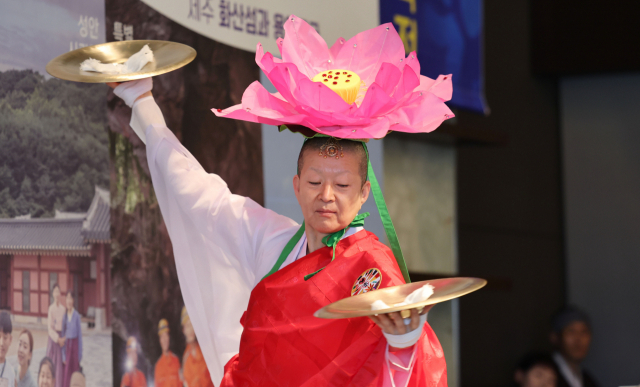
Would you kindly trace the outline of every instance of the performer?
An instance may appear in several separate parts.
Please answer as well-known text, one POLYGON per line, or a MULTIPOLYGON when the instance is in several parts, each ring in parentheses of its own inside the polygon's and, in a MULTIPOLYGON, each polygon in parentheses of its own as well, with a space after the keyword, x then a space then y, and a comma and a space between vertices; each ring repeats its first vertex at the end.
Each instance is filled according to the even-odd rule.
POLYGON ((63 374, 58 376, 58 379, 63 379, 63 387, 69 387, 72 374, 80 370, 80 363, 82 359, 83 349, 80 315, 74 307, 74 300, 72 292, 68 291, 66 295, 66 301, 67 311, 64 316, 62 327, 62 335, 65 340, 62 355, 63 353, 64 370, 63 374))
POLYGON ((170 331, 168 321, 165 319, 161 319, 158 325, 158 331, 159 339, 162 351, 162 354, 155 366, 154 378, 156 387, 181 387, 182 383, 180 379, 180 362, 177 356, 171 352, 169 348, 170 342, 170 331))
POLYGON ((133 337, 129 337, 127 341, 126 347, 127 357, 127 368, 130 370, 124 374, 121 383, 121 387, 147 387, 146 379, 143 373, 137 368, 138 358, 138 353, 137 355, 138 347, 137 340, 133 337))
POLYGON ((55 374, 59 376, 54 387, 62 387, 63 383, 63 379, 61 376, 63 375, 64 365, 62 359, 62 347, 64 344, 64 339, 61 335, 63 321, 66 310, 60 299, 61 297, 61 292, 59 284, 54 284, 51 291, 53 301, 49 308, 47 321, 48 329, 48 339, 46 356, 51 360, 54 367, 55 374))
POLYGON ((183 307, 181 315, 181 322, 187 345, 183 357, 183 374, 185 385, 189 387, 212 387, 214 386, 205 360, 198 342, 189 316, 185 307, 183 307))
POLYGON ((110 86, 133 108, 131 126, 147 146, 147 157, 155 190, 172 242, 183 296, 212 375, 223 386, 316 386, 401 386, 446 386, 446 366, 440 345, 425 317, 412 309, 408 325, 397 312, 366 319, 323 320, 312 317, 314 311, 334 301, 369 290, 402 284, 408 276, 395 239, 390 238, 394 253, 363 228, 365 214, 357 215, 372 190, 382 215, 385 211, 364 143, 346 139, 381 138, 391 130, 422 132, 434 130, 443 120, 454 116, 443 102, 451 98, 450 75, 433 80, 420 76, 415 53, 405 58, 403 43, 390 23, 362 33, 346 43, 342 38, 329 50, 320 36, 304 21, 292 15, 284 25, 286 37, 278 42, 283 58, 281 62, 258 47, 256 61, 281 94, 271 95, 256 81, 244 92, 242 105, 215 111, 217 115, 274 125, 285 125, 308 136, 325 135, 307 140, 300 153, 293 187, 304 217, 302 225, 259 206, 252 200, 232 194, 219 176, 208 174, 170 131, 152 97, 150 79, 110 86))

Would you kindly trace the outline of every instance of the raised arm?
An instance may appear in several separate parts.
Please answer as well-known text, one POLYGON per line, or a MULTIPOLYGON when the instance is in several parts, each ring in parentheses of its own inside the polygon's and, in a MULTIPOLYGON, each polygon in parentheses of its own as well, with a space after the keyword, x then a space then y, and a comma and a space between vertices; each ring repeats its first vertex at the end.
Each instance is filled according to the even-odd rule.
POLYGON ((156 196, 171 239, 183 297, 214 382, 221 380, 223 365, 238 352, 240 335, 242 330, 239 320, 246 307, 253 285, 267 272, 290 237, 295 233, 297 226, 295 222, 262 207, 249 198, 232 194, 223 180, 217 175, 207 173, 198 162, 167 127, 158 106, 150 94, 151 80, 147 79, 118 86, 114 91, 133 107, 131 126, 146 144, 147 159, 156 196))
MULTIPOLYGON (((229 250, 241 265, 237 268, 251 286, 255 285, 257 275, 267 273, 264 268, 272 262, 261 262, 262 257, 270 256, 264 252, 272 245, 280 245, 280 233, 286 234, 290 229, 297 226, 295 222, 262 207, 249 198, 232 194, 223 180, 217 175, 207 173, 199 163, 167 127, 162 114, 151 93, 152 85, 151 77, 137 81, 110 85, 115 88, 114 92, 132 107, 132 116, 130 124, 134 131, 147 146, 147 159, 155 188, 164 191, 177 201, 181 211, 189 216, 201 233, 207 235, 218 246, 229 250), (159 185, 161 179, 165 186, 159 185)), ((160 207, 166 223, 173 214, 167 209, 167 205, 160 201, 160 207)))

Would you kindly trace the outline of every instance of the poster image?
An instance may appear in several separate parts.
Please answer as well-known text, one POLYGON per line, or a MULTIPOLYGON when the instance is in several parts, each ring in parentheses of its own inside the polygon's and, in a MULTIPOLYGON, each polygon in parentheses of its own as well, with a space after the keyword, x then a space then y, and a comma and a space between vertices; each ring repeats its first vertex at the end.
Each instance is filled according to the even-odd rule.
MULTIPOLYGON (((171 243, 151 182, 145 146, 130 127, 131 109, 113 94, 109 94, 108 111, 111 174, 114 187, 112 191, 112 247, 111 256, 113 352, 113 386, 214 386, 211 379, 183 301, 171 243)), ((233 193, 249 197, 259 203, 264 202, 261 132, 260 124, 217 118, 209 109, 218 106, 230 106, 239 102, 246 87, 260 77, 254 54, 211 40, 172 21, 142 2, 130 0, 106 0, 106 40, 149 39, 167 40, 189 45, 198 52, 196 59, 183 68, 154 78, 152 92, 163 114, 168 127, 206 170, 221 175, 233 193)))
POLYGON ((110 192, 106 104, 107 91, 105 85, 84 85, 53 79, 43 70, 50 59, 71 49, 104 42, 104 7, 102 1, 46 0, 7 0, 0 3, 0 140, 3 150, 0 157, 0 331, 11 336, 9 347, 0 351, 0 361, 7 360, 4 371, 0 375, 0 384, 11 386, 17 381, 24 385, 49 385, 58 387, 71 385, 112 386, 110 310, 110 192))

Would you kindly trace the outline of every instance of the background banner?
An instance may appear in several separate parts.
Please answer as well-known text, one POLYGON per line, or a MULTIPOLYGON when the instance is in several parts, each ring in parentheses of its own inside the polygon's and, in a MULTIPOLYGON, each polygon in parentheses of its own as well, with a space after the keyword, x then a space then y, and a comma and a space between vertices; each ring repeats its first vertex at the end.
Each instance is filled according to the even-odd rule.
POLYGON ((109 257, 110 253, 110 205, 108 160, 108 137, 106 131, 106 86, 73 83, 51 78, 44 70, 49 60, 72 49, 105 42, 104 0, 7 0, 0 2, 0 171, 0 309, 10 312, 12 321, 12 340, 6 353, 7 364, 0 378, 12 380, 13 376, 29 386, 28 379, 37 380, 40 373, 48 373, 55 378, 55 386, 69 386, 71 379, 82 380, 89 386, 108 386, 112 384, 111 354, 109 257), (46 356, 51 362, 42 362, 46 356))
POLYGON ((451 105, 481 113, 488 114, 489 109, 484 96, 482 0, 380 0, 380 23, 393 22, 404 42, 406 53, 416 51, 421 65, 421 74, 435 79, 440 74, 452 74, 453 87, 454 91, 451 105))
POLYGON ((378 26, 378 0, 350 0, 347 7, 342 0, 304 1, 296 0, 142 0, 148 5, 172 20, 204 36, 228 45, 255 53, 257 43, 262 43, 264 50, 278 56, 279 52, 276 43, 276 38, 284 36, 283 24, 292 13, 301 17, 314 27, 331 46, 340 37, 349 38, 361 31, 378 26))

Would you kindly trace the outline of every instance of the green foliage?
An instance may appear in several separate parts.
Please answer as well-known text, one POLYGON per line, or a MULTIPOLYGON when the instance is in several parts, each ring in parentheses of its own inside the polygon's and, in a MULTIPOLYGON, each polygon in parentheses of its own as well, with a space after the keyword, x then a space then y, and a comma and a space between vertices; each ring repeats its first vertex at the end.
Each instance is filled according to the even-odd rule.
POLYGON ((109 187, 108 145, 106 113, 106 89, 104 85, 80 84, 53 79, 45 80, 43 76, 31 70, 10 70, 0 73, 0 217, 12 217, 29 213, 34 217, 48 217, 53 215, 55 209, 63 211, 81 212, 87 210, 93 197, 95 185, 109 187))

